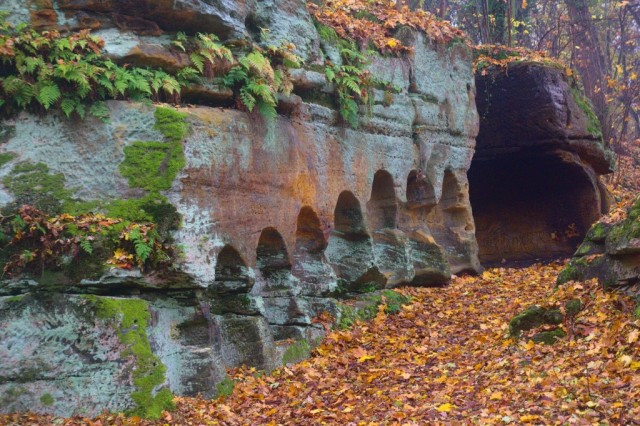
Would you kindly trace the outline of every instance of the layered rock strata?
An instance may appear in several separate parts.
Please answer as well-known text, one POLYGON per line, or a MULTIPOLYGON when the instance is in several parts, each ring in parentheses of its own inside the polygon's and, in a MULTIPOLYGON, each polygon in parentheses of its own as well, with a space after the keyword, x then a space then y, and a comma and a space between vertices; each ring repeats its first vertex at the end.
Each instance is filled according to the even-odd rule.
MULTIPOLYGON (((188 132, 182 144, 186 165, 161 193, 180 216, 178 228, 170 208, 166 226, 182 254, 175 270, 163 274, 113 270, 69 276, 47 273, 6 280, 0 284, 0 355, 4 368, 0 375, 0 410, 7 412, 28 410, 66 415, 128 409, 143 415, 156 415, 167 404, 167 391, 182 395, 214 395, 228 368, 244 364, 269 369, 294 356, 297 340, 312 344, 325 333, 317 318, 344 316, 338 297, 403 285, 441 285, 454 273, 480 270, 466 175, 473 156, 478 123, 470 52, 464 44, 433 45, 420 34, 407 32, 401 36, 415 49, 411 58, 374 57, 370 68, 377 77, 392 82, 401 93, 393 95, 378 90, 370 116, 363 112, 359 129, 346 128, 328 97, 333 91, 322 74, 305 68, 294 73, 294 96, 281 99, 278 118, 271 136, 261 117, 225 107, 229 95, 215 87, 203 93, 206 105, 178 108, 187 115, 188 132)), ((3 122, 1 152, 9 155, 0 168, 0 204, 6 208, 35 199, 59 206, 57 199, 102 203, 143 198, 149 188, 135 186, 122 173, 122 165, 144 147, 154 147, 164 139, 156 127, 155 106, 118 101, 108 102, 109 123, 96 120, 70 121, 54 114, 43 116, 23 114, 3 122), (27 174, 37 184, 27 191, 12 184, 27 174)), ((48 1, 18 5, 0 2, 3 8, 29 16, 43 28, 65 25, 70 28, 92 26, 124 44, 111 54, 125 62, 170 66, 183 58, 166 56, 164 30, 215 31, 226 37, 251 36, 254 24, 274 25, 274 33, 284 37, 272 16, 276 12, 292 28, 305 30, 298 47, 308 61, 332 49, 328 42, 319 39, 302 1, 274 1, 251 7, 245 2, 132 2, 48 1)), ((161 180, 168 177, 166 166, 158 169, 161 180)))

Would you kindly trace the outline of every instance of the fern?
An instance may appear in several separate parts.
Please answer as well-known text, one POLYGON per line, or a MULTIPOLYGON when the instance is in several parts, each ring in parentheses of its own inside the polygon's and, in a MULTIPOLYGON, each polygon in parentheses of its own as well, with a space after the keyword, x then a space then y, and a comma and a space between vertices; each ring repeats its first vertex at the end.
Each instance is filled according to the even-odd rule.
POLYGON ((80 247, 88 254, 90 255, 93 254, 93 248, 91 242, 86 238, 84 238, 79 241, 79 243, 80 247))
POLYGON ((58 86, 54 83, 49 82, 41 83, 41 86, 38 91, 36 98, 41 105, 47 110, 61 98, 61 92, 58 86))
POLYGON ((153 239, 150 239, 150 241, 146 241, 141 232, 139 227, 134 226, 129 233, 129 237, 134 244, 135 252, 140 264, 144 264, 152 253, 153 251, 153 239))

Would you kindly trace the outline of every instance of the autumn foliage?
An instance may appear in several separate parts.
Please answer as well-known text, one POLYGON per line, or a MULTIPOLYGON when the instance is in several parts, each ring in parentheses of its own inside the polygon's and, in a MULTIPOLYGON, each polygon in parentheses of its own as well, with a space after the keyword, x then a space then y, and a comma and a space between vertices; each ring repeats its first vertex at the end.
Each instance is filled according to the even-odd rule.
POLYGON ((438 20, 435 16, 428 12, 422 10, 410 11, 406 6, 398 10, 394 1, 374 0, 330 0, 324 2, 319 6, 311 2, 307 2, 310 11, 314 18, 322 24, 334 29, 341 38, 354 40, 364 47, 371 44, 381 52, 398 54, 411 51, 411 47, 403 45, 401 41, 395 38, 398 30, 402 27, 407 27, 424 32, 430 39, 439 42, 446 43, 455 39, 465 39, 464 33, 450 25, 447 21, 438 20))
POLYGON ((41 273, 45 270, 55 270, 64 269, 64 263, 77 262, 83 257, 103 256, 106 263, 119 268, 128 269, 135 267, 144 268, 147 262, 162 263, 168 262, 170 249, 162 244, 153 224, 149 223, 136 223, 114 218, 109 218, 99 214, 88 214, 77 216, 66 214, 51 217, 31 206, 25 205, 20 208, 15 216, 5 218, 2 223, 4 236, 10 238, 2 249, 9 254, 3 271, 6 275, 16 275, 24 271, 37 273, 41 273))

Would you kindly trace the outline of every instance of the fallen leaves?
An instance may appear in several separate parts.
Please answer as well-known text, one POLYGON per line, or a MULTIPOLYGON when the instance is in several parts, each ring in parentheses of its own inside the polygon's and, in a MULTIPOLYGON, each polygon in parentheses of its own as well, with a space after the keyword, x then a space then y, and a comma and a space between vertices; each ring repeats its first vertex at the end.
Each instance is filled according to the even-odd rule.
MULTIPOLYGON (((520 269, 491 269, 479 277, 457 277, 447 288, 415 288, 399 290, 413 299, 396 315, 379 314, 371 323, 359 323, 351 331, 331 331, 309 360, 274 371, 271 375, 258 375, 255 369, 244 368, 230 372, 237 385, 231 397, 212 401, 199 398, 176 398, 178 408, 156 424, 195 425, 311 425, 324 424, 337 425, 422 424, 439 425, 476 424, 480 425, 529 424, 630 424, 640 417, 640 320, 634 318, 623 295, 602 292, 595 282, 570 283, 555 290, 554 285, 561 263, 520 269), (532 304, 561 305, 577 297, 586 305, 564 327, 575 327, 575 333, 550 346, 509 338, 508 320, 532 304)), ((26 415, 0 418, 0 424, 31 424, 26 419, 33 419, 40 424, 53 424, 53 417, 26 415)), ((110 421, 104 416, 90 421, 122 425, 139 424, 120 416, 110 421)), ((87 419, 56 419, 57 424, 69 426, 89 423, 87 419)))
POLYGON ((395 38, 400 28, 407 27, 423 32, 430 39, 437 42, 446 43, 455 39, 466 40, 466 35, 460 30, 452 26, 449 22, 440 20, 430 13, 423 10, 412 11, 405 6, 398 10, 394 1, 380 0, 327 0, 318 5, 314 2, 307 2, 309 10, 315 19, 322 24, 334 29, 340 37, 356 41, 361 46, 365 47, 371 44, 384 53, 388 52, 397 54, 411 51, 411 46, 404 45, 401 40, 395 38))

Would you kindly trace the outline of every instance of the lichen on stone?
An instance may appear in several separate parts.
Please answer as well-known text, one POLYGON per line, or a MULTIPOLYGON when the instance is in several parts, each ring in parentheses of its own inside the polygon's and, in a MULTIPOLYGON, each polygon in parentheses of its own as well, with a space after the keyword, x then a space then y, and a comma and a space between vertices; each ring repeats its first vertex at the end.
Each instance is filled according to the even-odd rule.
POLYGON ((152 351, 146 329, 151 318, 149 311, 148 303, 140 299, 127 299, 91 296, 83 296, 96 307, 96 316, 101 319, 109 321, 115 321, 118 338, 128 348, 123 355, 132 355, 135 360, 135 368, 132 373, 133 381, 136 390, 130 395, 136 406, 128 410, 128 414, 158 420, 163 410, 174 409, 173 396, 169 388, 160 388, 165 382, 165 376, 166 368, 152 351))

